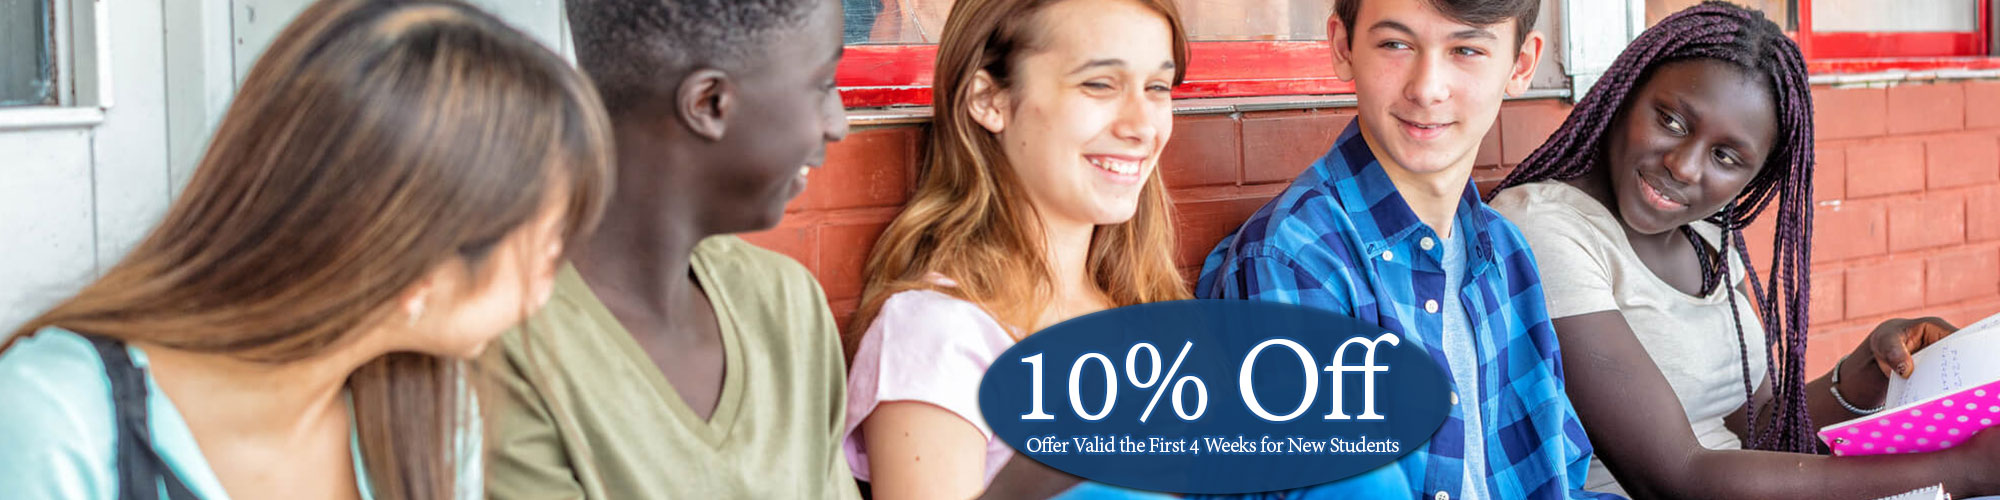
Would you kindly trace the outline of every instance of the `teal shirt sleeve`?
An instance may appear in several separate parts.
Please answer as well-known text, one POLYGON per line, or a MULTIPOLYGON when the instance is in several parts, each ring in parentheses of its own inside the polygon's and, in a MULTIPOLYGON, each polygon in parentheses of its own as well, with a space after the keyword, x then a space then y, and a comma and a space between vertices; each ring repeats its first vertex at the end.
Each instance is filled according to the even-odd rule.
POLYGON ((6 497, 13 500, 74 499, 112 499, 116 497, 116 459, 109 397, 81 397, 89 395, 109 395, 108 381, 102 376, 80 376, 92 373, 102 374, 102 363, 85 339, 66 332, 44 332, 22 339, 0 356, 0 485, 5 485, 6 497))
MULTIPOLYGON (((110 500, 118 498, 117 436, 110 384, 97 351, 83 336, 52 327, 20 340, 0 355, 0 497, 9 500, 97 499, 110 500)), ((196 495, 205 498, 226 498, 220 484, 202 456, 199 447, 175 408, 149 376, 148 416, 155 448, 167 465, 196 495)), ((476 395, 461 379, 461 397, 468 414, 459 432, 457 447, 458 500, 483 499, 483 442, 476 395)), ((356 478, 365 499, 369 497, 369 479, 363 474, 356 478)), ((356 441, 354 455, 356 471, 366 471, 356 441)), ((133 349, 134 361, 146 366, 144 354, 133 349)))

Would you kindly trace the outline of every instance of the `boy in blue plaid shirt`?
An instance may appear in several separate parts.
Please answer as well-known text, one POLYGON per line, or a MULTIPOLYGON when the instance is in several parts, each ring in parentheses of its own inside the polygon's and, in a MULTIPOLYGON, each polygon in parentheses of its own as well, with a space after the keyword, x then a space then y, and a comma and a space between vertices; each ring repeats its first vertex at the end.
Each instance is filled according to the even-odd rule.
POLYGON ((1198 297, 1267 300, 1318 307, 1378 324, 1423 348, 1447 373, 1455 388, 1450 415, 1429 442, 1393 463, 1349 479, 1302 489, 1253 496, 1284 498, 1540 499, 1594 497, 1581 489, 1592 450, 1564 391, 1558 346, 1546 312, 1533 257, 1517 229, 1482 202, 1469 178, 1481 139, 1495 123, 1503 97, 1526 92, 1545 40, 1533 27, 1540 0, 1339 0, 1329 26, 1337 74, 1355 83, 1359 114, 1330 150, 1209 254, 1196 290, 1198 297))

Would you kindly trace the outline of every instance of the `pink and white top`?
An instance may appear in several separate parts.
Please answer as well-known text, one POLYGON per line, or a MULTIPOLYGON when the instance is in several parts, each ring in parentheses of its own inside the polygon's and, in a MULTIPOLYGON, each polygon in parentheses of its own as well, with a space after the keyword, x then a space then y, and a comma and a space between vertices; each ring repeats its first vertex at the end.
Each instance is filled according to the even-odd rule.
POLYGON ((973 425, 987 439, 985 481, 989 484, 1014 451, 996 436, 980 414, 977 389, 986 370, 1015 340, 1008 330, 977 305, 933 290, 912 290, 890 295, 864 335, 849 370, 844 451, 856 479, 870 480, 868 455, 861 425, 881 403, 903 401, 927 403, 945 409, 973 425))

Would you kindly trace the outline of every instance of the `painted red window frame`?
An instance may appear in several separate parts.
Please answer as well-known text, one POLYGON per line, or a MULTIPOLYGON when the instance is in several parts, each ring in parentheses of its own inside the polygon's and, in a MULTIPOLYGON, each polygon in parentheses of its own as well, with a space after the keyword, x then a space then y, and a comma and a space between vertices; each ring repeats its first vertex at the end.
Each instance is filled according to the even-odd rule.
MULTIPOLYGON (((1817 32, 1812 29, 1813 0, 1798 0, 1798 39, 1801 49, 1809 60, 1826 61, 1849 59, 1911 59, 1914 65, 1927 65, 1926 60, 1933 58, 1957 58, 1984 57, 1989 55, 1990 9, 1992 0, 1977 0, 1978 21, 1976 30, 1967 32, 1817 32)), ((1897 65, 1890 69, 1912 69, 1897 65)))
MULTIPOLYGON (((1246 96, 1331 94, 1352 93, 1352 84, 1338 80, 1333 73, 1330 44, 1322 41, 1207 41, 1190 43, 1188 69, 1184 83, 1175 90, 1175 98, 1235 97, 1246 96)), ((936 45, 849 45, 835 78, 845 106, 851 108, 930 104, 936 45)))

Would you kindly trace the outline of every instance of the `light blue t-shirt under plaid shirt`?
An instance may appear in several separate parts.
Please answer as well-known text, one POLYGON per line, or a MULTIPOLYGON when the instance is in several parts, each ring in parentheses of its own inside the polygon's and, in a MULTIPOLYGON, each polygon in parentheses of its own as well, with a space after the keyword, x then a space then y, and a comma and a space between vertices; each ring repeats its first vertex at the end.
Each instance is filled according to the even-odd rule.
MULTIPOLYGON (((1617 498, 1582 490, 1592 449, 1566 395, 1556 338, 1549 322, 1533 257, 1518 230, 1481 201, 1469 181, 1454 218, 1454 237, 1466 246, 1466 282, 1455 291, 1476 348, 1478 389, 1459 391, 1479 407, 1479 424, 1472 427, 1457 406, 1429 442, 1391 464, 1345 480, 1307 488, 1251 496, 1270 498, 1463 498, 1466 477, 1484 477, 1486 491, 1498 499, 1617 498), (1479 433, 1484 464, 1465 460, 1468 433, 1479 433), (1468 475, 1467 464, 1484 470, 1468 475)), ((1196 291, 1198 297, 1264 300, 1306 305, 1357 318, 1419 342, 1436 364, 1453 374, 1442 336, 1446 285, 1437 233, 1416 217, 1360 135, 1357 121, 1344 131, 1331 150, 1215 248, 1206 260, 1196 291)))
MULTIPOLYGON (((1482 429, 1482 420, 1478 404, 1479 398, 1459 397, 1459 392, 1476 393, 1465 389, 1479 387, 1478 369, 1480 362, 1470 323, 1457 294, 1444 294, 1440 312, 1443 316, 1442 344, 1450 370, 1449 376, 1455 389, 1452 400, 1455 416, 1464 420, 1466 429, 1482 429)), ((1485 440, 1481 432, 1466 432, 1464 436, 1465 442, 1464 483, 1465 493, 1461 498, 1471 500, 1492 498, 1479 472, 1485 470, 1485 440)), ((1438 245, 1443 251, 1441 267, 1445 276, 1445 290, 1458 290, 1463 286, 1467 272, 1464 240, 1456 230, 1452 237, 1443 237, 1438 245)))

